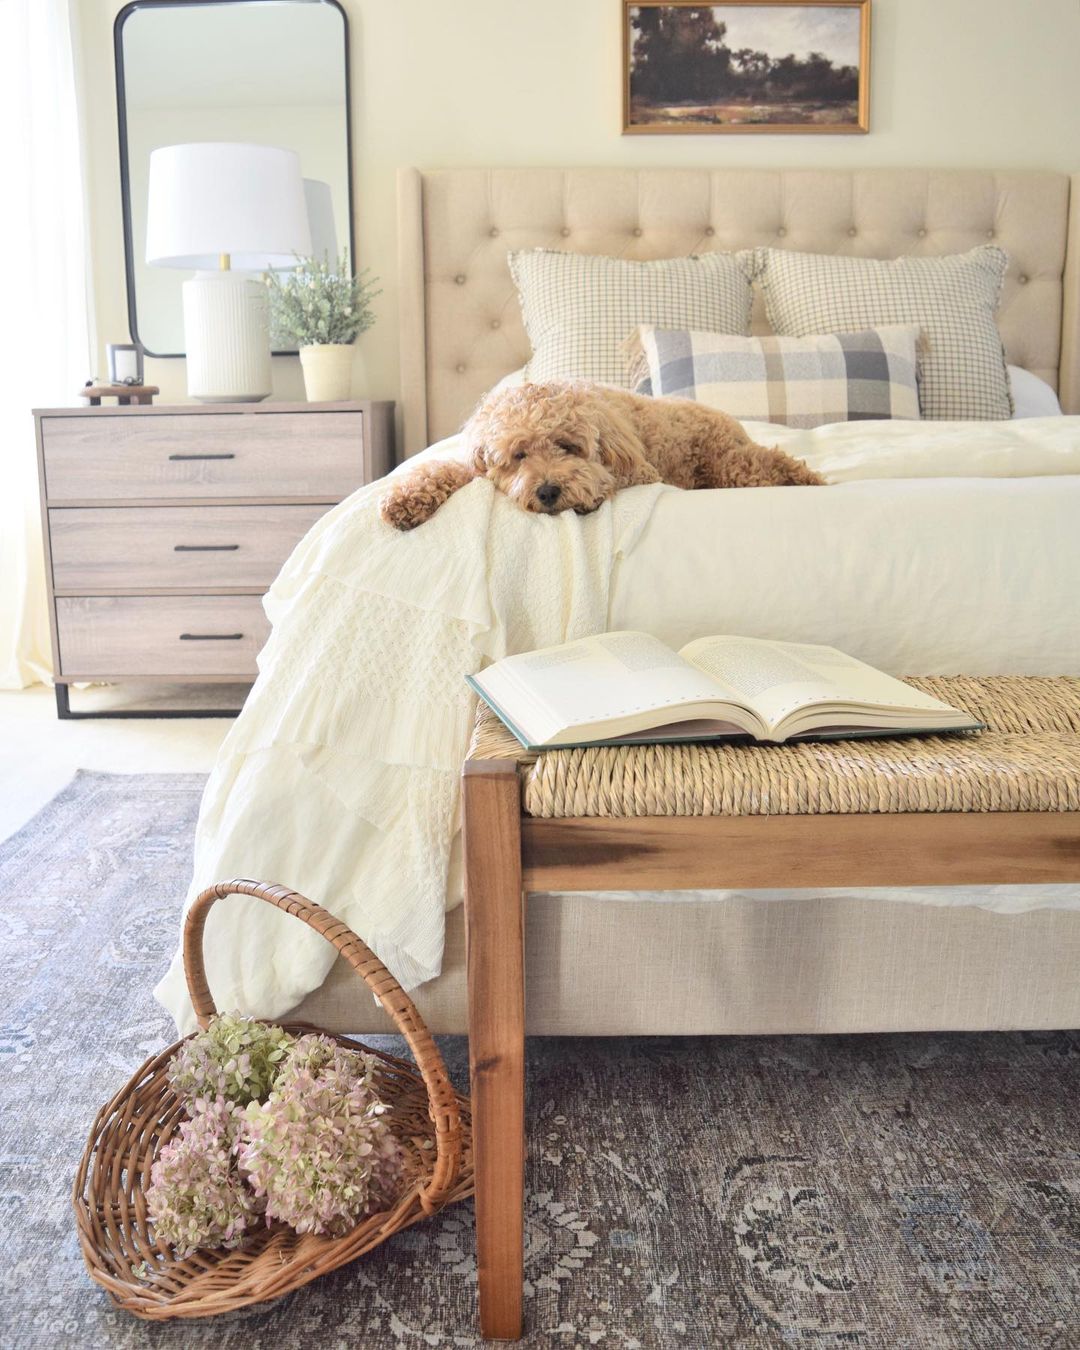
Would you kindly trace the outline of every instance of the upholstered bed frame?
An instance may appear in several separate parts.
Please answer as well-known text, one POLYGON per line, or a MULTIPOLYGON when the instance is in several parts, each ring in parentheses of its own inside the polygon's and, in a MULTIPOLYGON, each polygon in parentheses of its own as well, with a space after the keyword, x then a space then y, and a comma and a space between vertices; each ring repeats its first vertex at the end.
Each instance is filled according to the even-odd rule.
MULTIPOLYGON (((447 170, 425 173, 409 169, 399 179, 400 287, 405 450, 410 454, 455 431, 480 396, 530 354, 505 257, 510 249, 543 246, 641 259, 769 244, 809 251, 877 256, 960 251, 992 240, 1012 257, 999 318, 1008 357, 1056 387, 1066 411, 1080 412, 1080 207, 1070 213, 1070 192, 1080 205, 1080 179, 1052 173, 924 170, 447 170)), ((532 1034, 717 1034, 1080 1027, 1080 915, 1049 909, 1008 917, 974 909, 819 896, 780 901, 606 901, 583 897, 532 896, 527 915, 527 1026, 532 1034)), ((462 910, 449 913, 444 974, 416 992, 416 1001, 433 1031, 462 1032, 467 1028, 462 910)), ((339 962, 322 988, 302 1003, 297 1016, 345 1031, 388 1030, 386 1019, 339 962)))
MULTIPOLYGON (((1070 213, 1070 194, 1080 204, 1080 178, 1051 172, 919 170, 694 170, 478 169, 423 172, 409 168, 399 174, 399 265, 402 390, 406 455, 456 431, 480 396, 504 375, 526 363, 529 349, 505 255, 513 249, 543 247, 641 259, 768 245, 812 252, 877 257, 959 252, 989 241, 1004 247, 1011 259, 998 319, 1009 362, 1030 369, 1058 390, 1066 411, 1080 412, 1080 206, 1070 213)), ((756 331, 767 331, 760 305, 755 315, 756 331)))

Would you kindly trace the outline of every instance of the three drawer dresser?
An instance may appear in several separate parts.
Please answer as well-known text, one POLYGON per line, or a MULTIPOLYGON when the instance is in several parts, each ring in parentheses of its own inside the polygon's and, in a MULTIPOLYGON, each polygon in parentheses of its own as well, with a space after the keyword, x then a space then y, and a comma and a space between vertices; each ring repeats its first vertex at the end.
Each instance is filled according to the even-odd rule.
POLYGON ((260 600, 295 545, 321 515, 359 487, 385 474, 393 466, 393 404, 388 402, 272 403, 70 408, 35 411, 58 715, 72 717, 68 685, 81 682, 251 683, 257 674, 256 657, 270 630, 260 600))

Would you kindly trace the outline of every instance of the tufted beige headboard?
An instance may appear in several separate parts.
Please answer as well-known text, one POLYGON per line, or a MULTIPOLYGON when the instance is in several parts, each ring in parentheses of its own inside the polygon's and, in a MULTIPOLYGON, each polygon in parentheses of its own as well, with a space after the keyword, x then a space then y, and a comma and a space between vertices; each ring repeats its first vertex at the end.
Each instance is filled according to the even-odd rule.
MULTIPOLYGON (((456 430, 480 396, 505 374, 524 364, 530 353, 505 255, 513 249, 545 247, 643 259, 770 244, 805 251, 886 257, 957 252, 992 239, 1012 257, 998 320, 1010 362, 1032 370, 1057 388, 1067 411, 1080 411, 1080 208, 1069 219, 1070 178, 1057 172, 924 170, 669 170, 515 169, 406 171, 399 174, 399 211, 402 377, 407 455, 456 430)), ((765 327, 759 303, 755 328, 765 327)), ((1080 203, 1079 175, 1071 183, 1080 203)))

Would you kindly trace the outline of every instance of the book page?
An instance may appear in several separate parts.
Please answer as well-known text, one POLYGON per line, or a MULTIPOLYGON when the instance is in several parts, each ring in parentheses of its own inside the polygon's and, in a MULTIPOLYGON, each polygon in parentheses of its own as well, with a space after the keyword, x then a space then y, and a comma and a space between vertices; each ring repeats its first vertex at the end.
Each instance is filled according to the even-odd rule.
POLYGON ((597 722, 644 710, 659 709, 684 702, 724 699, 725 694, 705 671, 695 668, 665 644, 650 635, 631 631, 621 631, 584 639, 557 647, 505 658, 484 672, 481 680, 497 698, 501 687, 508 699, 507 712, 514 713, 509 701, 539 704, 552 721, 562 726, 597 722))
POLYGON ((950 711, 947 705, 831 647, 736 637, 711 637, 687 644, 679 654, 732 691, 732 695, 749 703, 774 727, 794 711, 819 704, 906 710, 934 713, 950 711))

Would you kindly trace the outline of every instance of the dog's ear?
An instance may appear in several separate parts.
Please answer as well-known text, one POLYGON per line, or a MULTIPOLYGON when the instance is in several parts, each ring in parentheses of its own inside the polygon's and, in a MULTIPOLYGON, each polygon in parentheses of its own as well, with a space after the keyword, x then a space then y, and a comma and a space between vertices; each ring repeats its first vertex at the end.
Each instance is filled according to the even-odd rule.
POLYGON ((595 409, 589 409, 598 431, 598 453, 601 463, 611 471, 619 488, 658 481, 658 474, 645 458, 643 443, 628 412, 599 395, 595 401, 595 409))
POLYGON ((484 467, 477 453, 470 462, 452 461, 433 462, 420 465, 410 473, 393 481, 389 491, 380 499, 380 513, 384 521, 402 531, 408 531, 425 522, 457 491, 484 473, 484 467))

